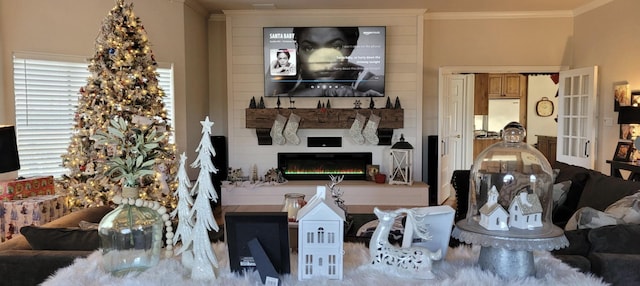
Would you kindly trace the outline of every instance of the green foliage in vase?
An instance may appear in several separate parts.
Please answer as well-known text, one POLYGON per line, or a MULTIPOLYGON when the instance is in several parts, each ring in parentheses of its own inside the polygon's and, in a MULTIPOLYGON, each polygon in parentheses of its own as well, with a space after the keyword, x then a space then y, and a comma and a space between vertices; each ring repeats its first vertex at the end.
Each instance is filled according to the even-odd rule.
POLYGON ((101 131, 97 131, 93 138, 98 144, 110 145, 116 148, 115 153, 108 157, 106 164, 109 168, 106 174, 116 181, 123 181, 123 185, 135 187, 139 185, 139 180, 146 176, 155 174, 154 167, 156 158, 160 155, 161 151, 158 147, 165 138, 166 134, 162 132, 158 132, 153 128, 139 128, 129 127, 129 125, 123 118, 119 117, 111 120, 107 132, 101 131))

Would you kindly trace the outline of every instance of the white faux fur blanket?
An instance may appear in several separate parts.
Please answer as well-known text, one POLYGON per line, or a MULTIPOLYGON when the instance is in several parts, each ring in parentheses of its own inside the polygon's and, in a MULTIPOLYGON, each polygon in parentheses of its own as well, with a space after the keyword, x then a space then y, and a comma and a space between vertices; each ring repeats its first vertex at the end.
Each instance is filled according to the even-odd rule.
MULTIPOLYGON (((557 285, 607 285, 599 278, 581 273, 563 263, 546 252, 534 252, 536 275, 522 279, 503 280, 490 272, 481 270, 477 263, 480 248, 464 246, 449 250, 445 260, 433 263, 433 272, 437 278, 433 280, 416 280, 399 277, 379 269, 369 264, 369 251, 363 244, 345 243, 344 248, 346 254, 344 258, 344 277, 342 281, 309 280, 297 281, 297 261, 295 253, 291 257, 291 274, 282 277, 282 285, 488 285, 516 285, 520 286, 557 285)), ((41 285, 47 286, 56 285, 72 286, 101 285, 133 286, 148 285, 152 286, 165 285, 261 285, 260 276, 255 272, 240 276, 230 272, 226 244, 217 242, 214 247, 220 266, 217 272, 217 279, 210 281, 194 281, 189 279, 190 272, 180 265, 180 258, 162 259, 157 266, 142 273, 135 277, 113 277, 101 269, 101 254, 98 250, 86 258, 77 259, 73 265, 59 270, 41 285)))

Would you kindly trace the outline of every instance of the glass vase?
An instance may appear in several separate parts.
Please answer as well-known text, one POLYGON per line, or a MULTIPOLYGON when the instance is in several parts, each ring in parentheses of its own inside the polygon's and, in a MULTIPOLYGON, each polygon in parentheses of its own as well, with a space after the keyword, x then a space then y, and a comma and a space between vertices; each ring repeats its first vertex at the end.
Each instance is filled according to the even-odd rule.
POLYGON ((300 193, 285 193, 284 205, 282 211, 287 213, 289 222, 297 222, 297 214, 298 210, 302 208, 306 203, 305 199, 305 195, 300 193))
POLYGON ((115 276, 121 276, 131 273, 140 273, 157 264, 161 253, 163 221, 158 212, 150 208, 127 203, 129 198, 138 198, 138 188, 123 187, 123 202, 115 209, 103 217, 98 228, 101 248, 103 252, 103 269, 115 276))

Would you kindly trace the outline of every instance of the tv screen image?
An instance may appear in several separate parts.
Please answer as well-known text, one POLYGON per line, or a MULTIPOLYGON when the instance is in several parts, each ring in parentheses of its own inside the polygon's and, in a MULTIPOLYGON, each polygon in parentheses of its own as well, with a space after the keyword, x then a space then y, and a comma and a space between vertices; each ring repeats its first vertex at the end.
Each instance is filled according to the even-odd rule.
POLYGON ((265 96, 270 97, 279 96, 302 97, 382 97, 385 93, 385 66, 386 26, 361 26, 359 27, 264 27, 263 32, 264 61, 265 77, 265 96))

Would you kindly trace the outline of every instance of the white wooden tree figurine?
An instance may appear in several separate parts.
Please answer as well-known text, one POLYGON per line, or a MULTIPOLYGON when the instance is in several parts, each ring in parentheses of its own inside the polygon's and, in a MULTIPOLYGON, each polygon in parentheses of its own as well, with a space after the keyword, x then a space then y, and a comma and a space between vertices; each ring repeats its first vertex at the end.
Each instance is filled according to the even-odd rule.
POLYGON ((187 158, 184 152, 180 156, 180 163, 177 177, 178 183, 178 187, 175 192, 175 195, 178 199, 177 207, 171 214, 172 217, 178 217, 178 223, 175 234, 172 240, 173 245, 176 245, 178 241, 182 241, 183 247, 178 250, 175 254, 181 254, 182 264, 186 267, 191 268, 193 257, 192 249, 190 240, 192 239, 192 233, 194 222, 193 218, 190 214, 193 203, 193 199, 188 189, 191 187, 190 181, 186 172, 185 165, 187 158))
POLYGON ((306 205, 298 211, 298 279, 301 280, 317 277, 322 277, 335 280, 342 280, 343 276, 343 245, 345 213, 328 195, 324 186, 318 186, 316 195, 310 199, 306 205))
POLYGON ((190 214, 195 219, 191 242, 193 249, 193 264, 191 270, 191 278, 195 280, 208 280, 216 278, 214 268, 218 268, 218 262, 213 249, 207 232, 213 230, 220 231, 215 219, 211 207, 211 201, 216 202, 218 198, 211 179, 211 173, 217 173, 217 169, 214 166, 211 158, 216 154, 210 140, 211 127, 213 124, 207 115, 205 121, 201 121, 203 134, 197 150, 198 154, 197 159, 190 165, 194 168, 200 168, 200 172, 191 192, 191 196, 197 196, 190 214))

